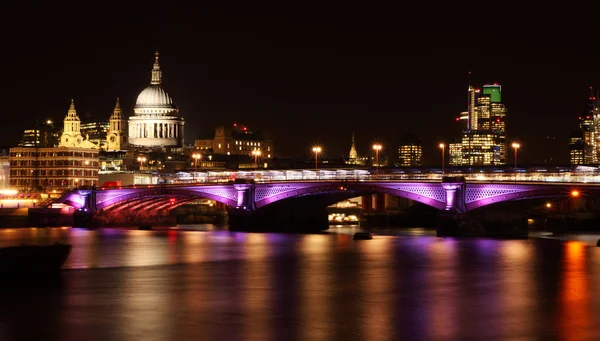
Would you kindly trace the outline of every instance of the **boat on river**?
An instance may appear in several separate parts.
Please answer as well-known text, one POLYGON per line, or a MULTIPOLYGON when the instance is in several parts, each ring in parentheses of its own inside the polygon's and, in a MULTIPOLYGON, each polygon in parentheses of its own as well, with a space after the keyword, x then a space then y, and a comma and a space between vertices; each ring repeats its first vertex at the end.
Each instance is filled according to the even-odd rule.
POLYGON ((0 248, 0 273, 21 273, 25 274, 46 273, 51 273, 60 271, 64 263, 70 254, 72 246, 71 245, 55 243, 57 244, 40 246, 34 245, 27 245, 13 246, 0 248))

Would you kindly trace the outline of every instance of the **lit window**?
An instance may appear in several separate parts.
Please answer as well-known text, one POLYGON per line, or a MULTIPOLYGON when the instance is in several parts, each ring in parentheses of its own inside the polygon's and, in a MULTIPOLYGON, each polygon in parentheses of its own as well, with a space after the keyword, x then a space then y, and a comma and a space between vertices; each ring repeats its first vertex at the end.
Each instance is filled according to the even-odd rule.
POLYGON ((218 145, 218 149, 222 149, 220 148, 222 147, 220 143, 218 145))

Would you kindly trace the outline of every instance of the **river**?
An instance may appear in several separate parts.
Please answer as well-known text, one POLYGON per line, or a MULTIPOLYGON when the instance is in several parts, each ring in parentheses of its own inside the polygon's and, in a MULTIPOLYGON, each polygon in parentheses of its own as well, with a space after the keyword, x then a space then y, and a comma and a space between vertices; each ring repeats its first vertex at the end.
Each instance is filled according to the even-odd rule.
POLYGON ((0 229, 0 246, 62 242, 73 244, 72 252, 59 279, 24 281, 2 277, 0 292, 0 340, 374 340, 600 340, 600 248, 595 246, 600 234, 574 235, 555 238, 541 233, 525 240, 460 239, 438 238, 429 230, 382 231, 371 240, 352 241, 353 227, 338 227, 321 234, 293 234, 229 232, 210 225, 201 225, 190 231, 179 230, 145 231, 111 228, 92 230, 68 228, 46 228, 0 229))

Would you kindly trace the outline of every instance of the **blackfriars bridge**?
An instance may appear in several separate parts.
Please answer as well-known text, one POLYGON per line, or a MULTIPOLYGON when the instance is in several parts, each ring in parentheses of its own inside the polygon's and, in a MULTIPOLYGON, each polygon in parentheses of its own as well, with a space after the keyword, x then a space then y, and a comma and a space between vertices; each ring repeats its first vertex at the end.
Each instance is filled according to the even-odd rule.
POLYGON ((350 198, 381 193, 413 200, 449 213, 464 213, 486 206, 502 202, 535 198, 565 198, 571 196, 594 197, 600 196, 600 183, 571 181, 567 182, 550 181, 526 181, 516 178, 488 180, 468 179, 460 176, 444 177, 437 179, 417 179, 395 178, 384 175, 367 175, 358 177, 341 177, 290 179, 254 179, 216 180, 212 182, 202 182, 175 184, 143 185, 116 188, 78 189, 66 193, 56 202, 73 207, 80 212, 118 214, 124 211, 168 215, 169 211, 188 202, 202 198, 210 199, 227 206, 230 225, 248 224, 249 219, 259 217, 259 224, 270 224, 277 220, 282 226, 291 221, 322 225, 327 223, 327 206, 350 198))

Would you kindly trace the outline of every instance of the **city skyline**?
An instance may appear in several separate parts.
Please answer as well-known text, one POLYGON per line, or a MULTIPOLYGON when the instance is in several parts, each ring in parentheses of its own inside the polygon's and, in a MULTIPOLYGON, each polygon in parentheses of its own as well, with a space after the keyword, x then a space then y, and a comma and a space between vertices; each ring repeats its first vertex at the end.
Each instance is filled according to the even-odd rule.
POLYGON ((438 142, 450 142, 456 131, 453 119, 466 109, 465 90, 468 84, 468 72, 472 72, 472 82, 480 84, 501 83, 509 112, 507 141, 519 140, 522 145, 519 156, 523 163, 543 163, 545 153, 553 151, 554 163, 568 164, 568 139, 586 105, 589 86, 599 87, 597 36, 590 21, 580 19, 566 31, 551 23, 552 13, 545 19, 526 10, 517 14, 507 10, 492 11, 490 20, 508 17, 515 19, 509 28, 484 27, 471 33, 459 19, 478 12, 482 9, 450 10, 447 18, 441 9, 411 9, 401 16, 403 21, 377 20, 392 18, 382 10, 373 10, 360 14, 357 9, 345 8, 348 13, 364 19, 365 26, 350 23, 347 15, 302 11, 277 17, 275 8, 269 12, 215 9, 185 11, 167 7, 161 13, 162 19, 152 33, 139 27, 159 14, 148 12, 128 19, 125 13, 117 14, 110 29, 98 26, 105 13, 101 10, 82 21, 78 9, 62 9, 51 23, 42 17, 43 8, 37 7, 22 24, 12 17, 9 45, 15 53, 8 56, 9 104, 3 117, 15 128, 3 134, 2 145, 16 145, 30 122, 50 117, 60 122, 72 97, 76 100, 82 119, 91 116, 108 119, 113 110, 115 98, 119 96, 125 117, 131 117, 136 94, 147 85, 150 54, 159 49, 165 76, 165 88, 174 96, 186 122, 186 144, 221 125, 242 121, 252 129, 270 131, 275 135, 280 155, 310 157, 312 144, 321 144, 328 157, 347 156, 353 130, 359 155, 369 153, 373 142, 383 142, 385 155, 393 156, 401 136, 407 133, 419 135, 423 142, 423 165, 439 163, 438 142), (471 46, 464 45, 465 33, 488 39, 485 44, 474 38, 471 46), (498 46, 498 55, 483 55, 490 41, 498 46), (74 34, 66 18, 73 18, 81 27, 80 35, 74 34), (410 25, 427 16, 427 27, 410 25), (140 32, 149 35, 142 42, 131 38, 140 32), (476 52, 472 59, 463 58, 461 51, 476 52), (187 43, 197 34, 201 44, 187 43), (26 121, 8 114, 18 112, 26 121), (193 15, 203 19, 190 24, 193 15), (47 32, 39 32, 48 23, 47 32), (551 145, 546 137, 557 141, 551 145))

